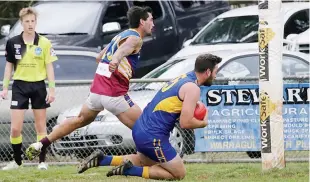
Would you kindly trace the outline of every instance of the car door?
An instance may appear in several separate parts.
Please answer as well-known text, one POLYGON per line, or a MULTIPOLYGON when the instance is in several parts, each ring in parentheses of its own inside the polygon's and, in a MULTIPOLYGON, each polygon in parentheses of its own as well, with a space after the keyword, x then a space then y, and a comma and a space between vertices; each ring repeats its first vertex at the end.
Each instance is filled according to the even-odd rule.
POLYGON ((161 6, 163 13, 162 17, 156 19, 155 32, 158 45, 162 50, 160 50, 161 54, 162 54, 162 58, 160 61, 166 60, 179 50, 178 36, 177 29, 174 12, 173 12, 169 2, 165 1, 157 1, 157 3, 161 4, 161 6))

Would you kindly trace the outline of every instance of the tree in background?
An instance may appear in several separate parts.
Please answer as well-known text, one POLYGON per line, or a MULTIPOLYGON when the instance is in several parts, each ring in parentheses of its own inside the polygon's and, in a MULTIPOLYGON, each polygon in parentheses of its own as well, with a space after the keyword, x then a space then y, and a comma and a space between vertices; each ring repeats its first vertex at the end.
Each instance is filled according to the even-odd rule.
MULTIPOLYGON (((12 27, 17 20, 18 20, 19 16, 19 12, 22 8, 31 6, 36 2, 33 0, 29 1, 1 1, 0 10, 0 27, 3 25, 10 24, 12 27)), ((0 37, 1 39, 1 34, 0 37)))

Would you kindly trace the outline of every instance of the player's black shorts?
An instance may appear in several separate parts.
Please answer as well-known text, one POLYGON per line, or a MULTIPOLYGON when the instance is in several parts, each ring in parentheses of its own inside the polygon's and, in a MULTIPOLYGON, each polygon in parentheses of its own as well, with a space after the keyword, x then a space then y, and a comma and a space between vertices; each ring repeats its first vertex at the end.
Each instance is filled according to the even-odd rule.
POLYGON ((19 80, 14 80, 12 87, 12 92, 11 109, 29 109, 29 99, 31 102, 31 108, 34 109, 44 109, 50 107, 50 106, 51 105, 46 103, 46 98, 47 94, 45 82, 44 81, 32 82, 27 82, 19 80))

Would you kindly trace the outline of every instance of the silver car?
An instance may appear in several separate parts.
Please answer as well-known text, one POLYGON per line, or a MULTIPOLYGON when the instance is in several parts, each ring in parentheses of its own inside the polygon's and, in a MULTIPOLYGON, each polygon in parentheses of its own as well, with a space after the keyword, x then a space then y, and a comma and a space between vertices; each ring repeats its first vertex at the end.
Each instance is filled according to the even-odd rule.
MULTIPOLYGON (((135 151, 135 147, 132 137, 131 130, 121 123, 116 117, 106 110, 100 112, 96 120, 89 125, 76 130, 67 136, 55 142, 52 147, 53 153, 64 155, 74 152, 79 157, 84 157, 94 150, 98 148, 110 154, 127 154, 135 151)), ((162 87, 165 82, 143 82, 144 79, 171 79, 179 75, 193 70, 196 56, 198 55, 170 60, 143 77, 142 80, 133 80, 130 89, 129 94, 133 101, 137 103, 142 109, 149 103, 158 90, 162 87)), ((219 66, 217 77, 224 78, 254 76, 258 77, 258 51, 252 50, 242 52, 225 50, 225 51, 210 52, 223 58, 219 66)), ((307 54, 296 52, 283 52, 283 76, 309 75, 309 58, 307 54)), ((170 141, 180 155, 193 153, 195 144, 194 130, 183 130, 177 124, 170 136, 170 141)), ((72 107, 59 115, 57 123, 61 123, 67 118, 73 117, 77 116, 82 106, 72 107)), ((223 84, 240 84, 240 81, 231 81, 223 84)))

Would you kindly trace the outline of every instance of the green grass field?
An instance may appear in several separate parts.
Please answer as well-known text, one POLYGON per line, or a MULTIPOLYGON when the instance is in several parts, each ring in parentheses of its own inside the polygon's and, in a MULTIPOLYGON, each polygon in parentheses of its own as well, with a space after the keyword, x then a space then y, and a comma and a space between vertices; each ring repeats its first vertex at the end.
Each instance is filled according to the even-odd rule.
MULTIPOLYGON (((272 182, 309 182, 309 163, 287 163, 286 169, 278 170, 274 170, 262 173, 261 167, 261 163, 241 163, 239 164, 186 164, 187 171, 187 175, 183 181, 190 182, 212 181, 217 182, 251 182, 255 181, 272 182)), ((0 171, 0 182, 48 182, 52 181, 59 182, 65 181, 72 182, 91 182, 112 181, 129 182, 148 181, 141 178, 133 177, 113 177, 107 178, 106 173, 110 167, 104 167, 91 169, 82 174, 76 174, 76 166, 50 166, 49 171, 40 171, 33 167, 24 167, 16 171, 0 171)))

